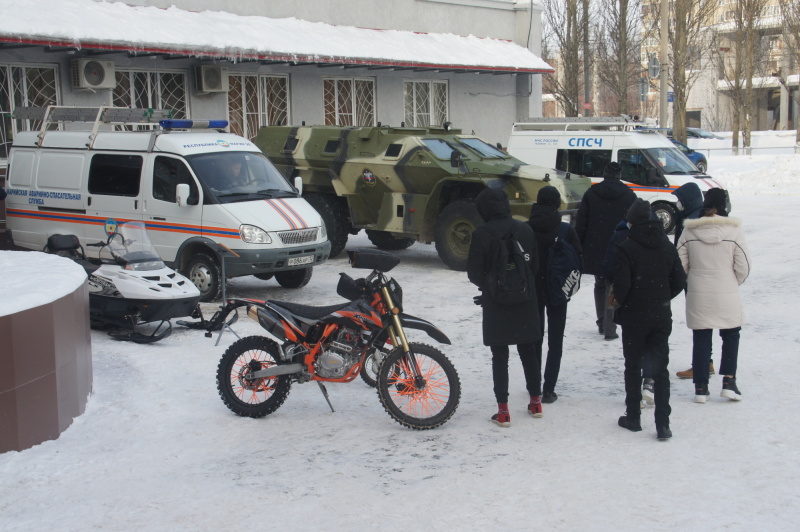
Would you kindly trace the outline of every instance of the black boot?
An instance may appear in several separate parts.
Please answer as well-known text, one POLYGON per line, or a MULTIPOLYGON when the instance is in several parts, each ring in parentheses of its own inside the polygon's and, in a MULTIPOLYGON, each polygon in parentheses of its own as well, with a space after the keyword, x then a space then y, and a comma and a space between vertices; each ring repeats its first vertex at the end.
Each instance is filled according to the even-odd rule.
POLYGON ((667 422, 666 424, 661 424, 656 426, 657 432, 657 439, 663 441, 672 438, 672 433, 667 422))
POLYGON ((627 415, 622 415, 618 421, 618 425, 621 427, 629 430, 635 432, 641 431, 642 429, 640 421, 640 417, 631 417, 627 415))

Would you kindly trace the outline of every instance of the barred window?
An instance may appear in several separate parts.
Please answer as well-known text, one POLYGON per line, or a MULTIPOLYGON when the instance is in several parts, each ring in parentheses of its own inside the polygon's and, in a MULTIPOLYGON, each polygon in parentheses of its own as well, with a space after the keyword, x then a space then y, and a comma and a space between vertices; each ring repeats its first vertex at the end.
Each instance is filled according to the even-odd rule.
MULTIPOLYGON (((116 76, 117 84, 112 93, 112 105, 116 107, 138 108, 145 109, 149 108, 171 110, 173 118, 188 118, 188 111, 185 73, 178 72, 116 71, 116 76)), ((156 125, 136 126, 137 129, 152 128, 156 125)))
POLYGON ((448 86, 446 81, 406 81, 404 85, 405 99, 405 121, 407 125, 415 127, 427 127, 433 125, 441 125, 448 120, 448 86))
POLYGON ((9 151, 15 132, 40 129, 41 125, 38 121, 28 120, 12 120, 10 115, 14 108, 27 106, 44 107, 51 105, 58 105, 59 99, 56 68, 52 66, 28 66, 6 65, 0 64, 0 160, 7 159, 9 151))
POLYGON ((375 81, 371 78, 325 78, 323 82, 323 98, 325 121, 325 125, 352 126, 375 126, 375 81))
POLYGON ((246 75, 230 74, 229 79, 228 104, 229 114, 230 132, 251 139, 257 135, 259 127, 269 125, 289 125, 289 91, 288 78, 284 76, 246 75))

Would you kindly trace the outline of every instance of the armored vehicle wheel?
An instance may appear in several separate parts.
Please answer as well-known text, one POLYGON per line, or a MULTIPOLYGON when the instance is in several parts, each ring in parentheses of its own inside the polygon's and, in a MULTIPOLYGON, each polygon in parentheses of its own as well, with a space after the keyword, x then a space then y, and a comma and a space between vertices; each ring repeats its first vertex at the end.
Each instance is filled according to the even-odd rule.
POLYGON ((665 233, 670 234, 674 233, 676 225, 676 214, 675 209, 671 204, 664 202, 658 202, 653 205, 653 211, 661 221, 662 221, 665 233))
POLYGON ((396 237, 390 232, 374 230, 366 230, 367 236, 371 243, 380 249, 390 251, 407 249, 417 241, 412 238, 400 238, 396 237))
POLYGON ((435 229, 435 244, 437 252, 442 261, 451 269, 459 271, 466 271, 467 263, 467 257, 471 241, 472 232, 483 223, 474 201, 470 199, 463 199, 452 202, 443 209, 438 217, 435 229))
POLYGON ((300 288, 306 286, 312 277, 312 267, 307 268, 277 272, 275 274, 275 278, 280 285, 285 288, 300 288))
POLYGON ((328 239, 331 243, 331 251, 329 257, 333 258, 339 255, 344 249, 347 241, 349 229, 348 216, 347 210, 340 199, 332 195, 317 193, 307 193, 302 196, 320 215, 326 228, 328 239))
POLYGON ((197 253, 191 258, 182 274, 190 280, 197 287, 201 294, 201 302, 207 302, 215 301, 220 294, 222 281, 219 263, 212 257, 204 253, 197 253))

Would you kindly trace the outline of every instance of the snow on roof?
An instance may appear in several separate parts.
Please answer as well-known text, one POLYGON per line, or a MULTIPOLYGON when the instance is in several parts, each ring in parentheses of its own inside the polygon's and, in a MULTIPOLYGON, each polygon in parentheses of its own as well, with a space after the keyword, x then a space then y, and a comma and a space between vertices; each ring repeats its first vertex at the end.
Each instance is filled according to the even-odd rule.
POLYGON ((234 61, 254 60, 446 69, 540 73, 553 71, 549 65, 526 48, 510 41, 449 34, 367 29, 310 22, 293 18, 275 19, 258 16, 244 16, 218 11, 191 12, 174 7, 166 8, 131 6, 118 2, 96 2, 92 0, 0 0, 0 42, 137 52, 151 52, 226 59, 234 61))

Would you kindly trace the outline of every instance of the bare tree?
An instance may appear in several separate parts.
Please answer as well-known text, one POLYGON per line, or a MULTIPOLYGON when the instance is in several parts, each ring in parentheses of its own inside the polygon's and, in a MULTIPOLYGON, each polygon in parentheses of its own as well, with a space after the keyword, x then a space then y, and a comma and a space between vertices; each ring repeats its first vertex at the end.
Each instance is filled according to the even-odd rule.
POLYGON ((583 17, 578 0, 542 0, 543 13, 543 37, 542 50, 543 58, 551 64, 557 65, 554 74, 545 74, 544 83, 562 107, 566 116, 571 117, 578 116, 581 108, 581 78, 584 68, 581 54, 583 39, 583 24, 588 23, 588 17, 583 17))
POLYGON ((600 6, 599 15, 600 23, 596 33, 596 69, 598 79, 603 88, 612 93, 617 103, 614 110, 617 114, 631 114, 631 109, 635 107, 638 85, 642 69, 640 56, 641 42, 641 0, 603 0, 600 6))
MULTIPOLYGON (((783 23, 784 40, 783 53, 788 56, 783 59, 785 65, 795 71, 800 65, 800 3, 796 0, 779 0, 783 23)), ((800 105, 800 91, 796 91, 792 92, 786 85, 782 72, 780 79, 786 90, 792 95, 796 105, 800 105)), ((796 144, 800 147, 800 124, 793 124, 796 131, 796 144)))
POLYGON ((770 0, 738 0, 729 6, 730 20, 717 29, 717 37, 720 43, 729 45, 718 48, 728 53, 720 54, 721 72, 728 87, 732 105, 732 148, 738 151, 740 131, 742 139, 741 145, 746 149, 751 146, 752 124, 756 110, 755 89, 756 77, 765 74, 769 55, 765 45, 764 32, 760 22, 770 0))
MULTIPOLYGON (((681 142, 686 142, 686 111, 688 95, 703 67, 699 64, 704 56, 702 51, 708 49, 712 35, 705 29, 711 24, 719 0, 674 0, 671 5, 671 18, 675 26, 669 28, 671 77, 671 82, 673 93, 673 137, 681 142)), ((662 69, 667 67, 662 57, 662 69)))

